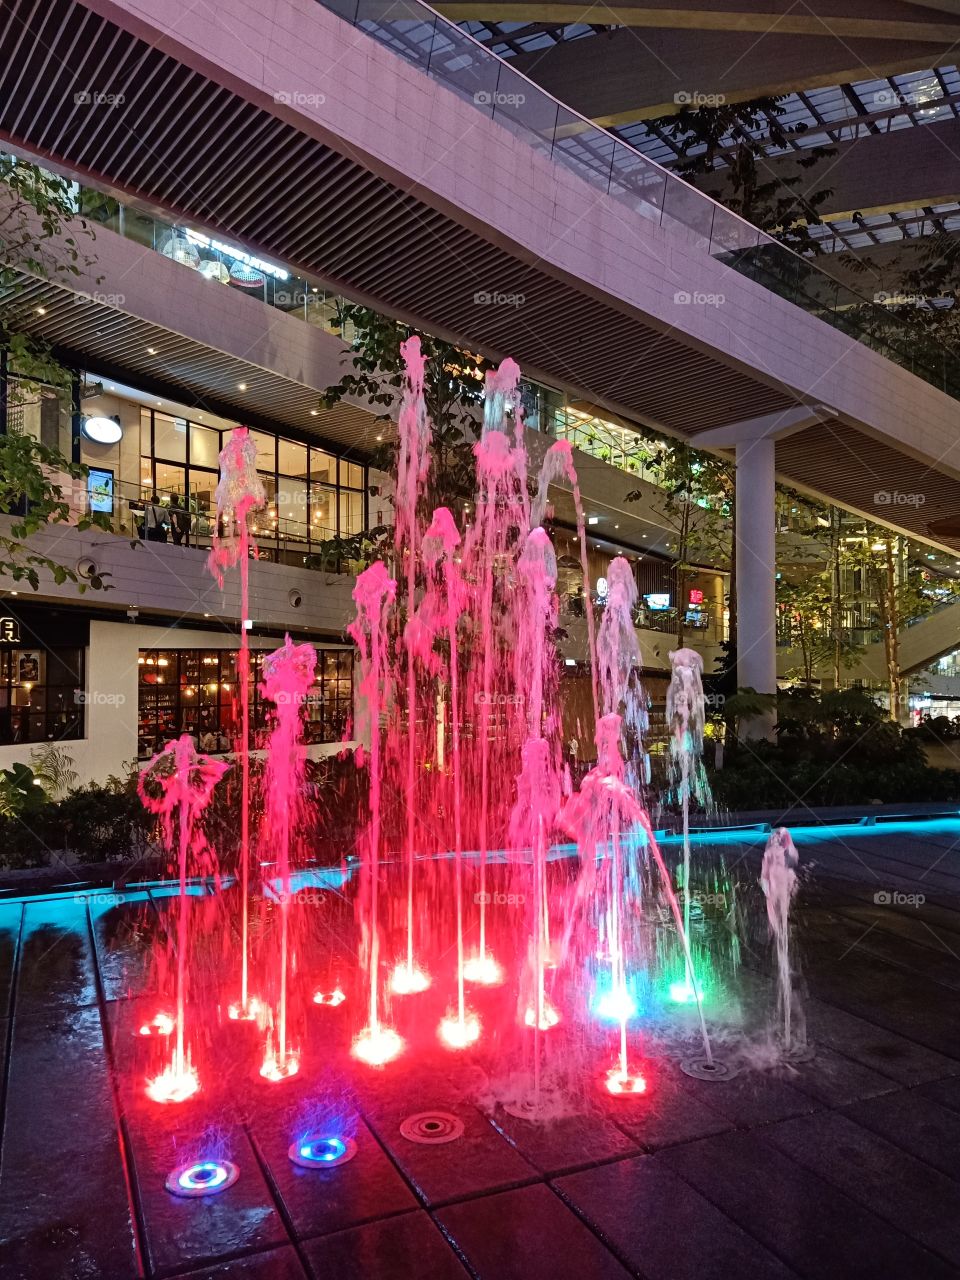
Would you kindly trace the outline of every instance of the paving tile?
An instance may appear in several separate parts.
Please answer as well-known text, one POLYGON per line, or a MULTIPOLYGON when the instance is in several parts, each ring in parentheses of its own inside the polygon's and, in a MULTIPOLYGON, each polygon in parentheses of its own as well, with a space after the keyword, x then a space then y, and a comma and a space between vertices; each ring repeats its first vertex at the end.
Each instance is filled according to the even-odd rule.
POLYGON ((0 1280, 75 1280, 79 1277, 102 1276, 115 1280, 132 1280, 137 1274, 134 1233, 121 1157, 99 1013, 96 1008, 70 1009, 53 1002, 44 1015, 18 1013, 14 1024, 0 1175, 0 1280))
POLYGON ((25 904, 16 997, 18 1010, 28 1013, 48 1008, 53 1002, 68 1008, 93 1004, 97 998, 95 968, 85 902, 68 898, 31 901, 25 904))
POLYGON ((428 1277, 432 1280, 466 1280, 468 1273, 439 1229, 427 1213, 419 1210, 307 1242, 303 1247, 316 1280, 336 1277, 340 1280, 409 1280, 413 1277, 428 1277))
POLYGON ((808 1063, 781 1068, 781 1076, 795 1089, 806 1094, 825 1106, 844 1106, 860 1099, 873 1098, 898 1089, 897 1083, 861 1064, 834 1052, 826 1046, 818 1045, 815 1058, 808 1063))
POLYGON ((619 1161, 555 1180, 558 1190, 629 1265, 648 1280, 727 1280, 734 1275, 749 1275, 752 1280, 783 1280, 796 1274, 670 1170, 648 1156, 619 1161))
POLYGON ((899 1091, 885 1097, 868 1100, 846 1108, 844 1114, 861 1126, 869 1129, 953 1178, 960 1180, 960 1114, 924 1095, 924 1090, 899 1091))
POLYGON ((446 1093, 440 1088, 430 1091, 430 1105, 424 1105, 426 1094, 405 1103, 392 1099, 388 1102, 369 1101, 365 1104, 364 1117, 390 1155, 425 1204, 429 1206, 531 1182, 539 1177, 539 1173, 476 1108, 452 1091, 446 1093), (463 1136, 447 1144, 420 1144, 407 1139, 400 1134, 401 1123, 409 1116, 427 1110, 454 1114, 464 1125, 463 1136))
POLYGON ((834 1112, 787 1122, 771 1128, 765 1136, 783 1152, 907 1234, 956 1265, 960 1265, 960 1186, 943 1174, 844 1115, 834 1112))
POLYGON ((293 1247, 287 1247, 216 1263, 212 1266, 186 1272, 176 1272, 177 1277, 186 1280, 307 1280, 305 1271, 293 1247))
POLYGON ((90 896, 89 905, 99 970, 105 998, 111 1000, 146 994, 153 986, 150 949, 156 942, 161 932, 157 913, 146 891, 130 891, 122 896, 106 892, 90 896))
POLYGON ((680 1069, 670 1063, 662 1061, 651 1065, 647 1072, 648 1091, 638 1099, 611 1099, 606 1105, 606 1115, 645 1149, 650 1150, 719 1133, 733 1127, 733 1122, 710 1104, 710 1094, 705 1092, 702 1098, 682 1086, 680 1069))
POLYGON ((960 1060, 938 1052, 855 1014, 818 1000, 810 1000, 806 1005, 808 1035, 818 1045, 825 1044, 844 1055, 903 1085, 911 1086, 953 1075, 960 1075, 960 1060))
POLYGON ((629 1273, 580 1220, 545 1184, 535 1185, 479 1198, 440 1208, 433 1214, 479 1280, 603 1280, 623 1280, 629 1273))
POLYGON ((715 1082, 698 1080, 682 1075, 679 1082, 688 1095, 724 1116, 737 1127, 752 1127, 811 1112, 818 1106, 817 1102, 807 1094, 794 1088, 780 1075, 772 1071, 748 1070, 728 1081, 715 1082))
POLYGON ((8 1017, 13 986, 14 967, 19 940, 22 915, 22 907, 18 904, 0 904, 0 1018, 8 1017))
POLYGON ((493 1118, 494 1123, 536 1169, 547 1175, 556 1174, 605 1160, 637 1153, 640 1145, 598 1111, 587 1114, 556 1118, 541 1124, 516 1118, 498 1109, 493 1118))
POLYGON ((790 1159, 756 1132, 721 1135, 659 1153, 652 1159, 664 1163, 791 1268, 811 1280, 836 1277, 840 1280, 902 1280, 905 1275, 941 1280, 956 1274, 953 1268, 855 1202, 850 1196, 790 1159))

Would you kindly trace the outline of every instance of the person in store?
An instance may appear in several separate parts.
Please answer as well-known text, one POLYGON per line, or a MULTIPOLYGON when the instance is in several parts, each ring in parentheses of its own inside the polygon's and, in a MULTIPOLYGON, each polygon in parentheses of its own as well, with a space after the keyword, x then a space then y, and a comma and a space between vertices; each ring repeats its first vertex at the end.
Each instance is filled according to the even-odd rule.
POLYGON ((170 519, 173 542, 176 546, 190 545, 190 535, 192 527, 192 518, 187 499, 177 497, 175 506, 172 502, 170 509, 170 519))
POLYGON ((167 511, 160 503, 158 494, 154 492, 149 503, 144 506, 144 525, 146 541, 167 542, 167 511))

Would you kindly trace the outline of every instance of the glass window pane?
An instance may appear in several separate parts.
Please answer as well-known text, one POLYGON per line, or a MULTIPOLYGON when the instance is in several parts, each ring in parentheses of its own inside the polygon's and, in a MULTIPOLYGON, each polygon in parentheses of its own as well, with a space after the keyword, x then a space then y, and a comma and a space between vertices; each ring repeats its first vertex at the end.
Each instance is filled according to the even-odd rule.
POLYGON ((340 464, 340 483, 351 488, 362 488, 364 483, 364 470, 361 465, 341 459, 340 464))
POLYGON ((173 461, 186 462, 187 434, 187 426, 186 419, 173 417, 159 412, 154 414, 155 446, 155 457, 173 461))
POLYGON ((305 481, 281 477, 278 482, 275 507, 281 531, 295 534, 297 530, 304 534, 307 518, 307 485, 305 481))
POLYGON ((281 438, 278 442, 278 471, 282 474, 300 478, 305 478, 307 474, 307 449, 306 445, 281 438))
POLYGON ((334 490, 312 485, 310 493, 310 537, 315 540, 322 540, 336 536, 337 531, 336 508, 336 495, 334 490))
POLYGON ((348 536, 361 532, 363 528, 363 495, 359 493, 341 492, 339 496, 340 520, 340 536, 348 536))
POLYGON ((220 433, 213 429, 190 424, 190 461, 192 465, 216 469, 218 465, 218 457, 220 449, 220 433))
POLYGON ((199 513, 208 513, 215 508, 215 493, 218 481, 218 476, 216 472, 204 472, 191 467, 190 476, 190 489, 191 509, 199 513))
POLYGON ((184 497, 186 485, 185 467, 158 462, 155 467, 156 477, 156 490, 162 502, 166 503, 171 496, 184 497))
POLYGON ((251 431, 250 435, 256 445, 257 451, 257 469, 268 474, 272 474, 276 471, 275 460, 276 437, 257 431, 251 431))
POLYGON ((318 449, 310 448, 310 478, 314 483, 336 484, 336 468, 337 462, 335 457, 318 449))

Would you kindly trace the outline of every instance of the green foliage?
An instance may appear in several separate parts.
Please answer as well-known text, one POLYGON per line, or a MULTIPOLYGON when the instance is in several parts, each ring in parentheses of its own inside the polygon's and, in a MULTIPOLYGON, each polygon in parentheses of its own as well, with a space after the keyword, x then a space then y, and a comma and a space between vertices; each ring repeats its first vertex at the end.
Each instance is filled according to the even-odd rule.
MULTIPOLYGON (((475 490, 474 443, 481 411, 485 360, 355 303, 341 306, 341 323, 353 333, 352 370, 324 392, 320 402, 327 410, 349 396, 368 404, 385 424, 391 420, 390 410, 398 409, 403 383, 402 343, 415 332, 421 339, 421 350, 427 358, 423 391, 431 425, 431 465, 424 496, 425 509, 431 511, 439 506, 448 506, 455 518, 462 518, 464 505, 472 502, 475 490)), ((387 439, 373 457, 372 465, 385 473, 395 474, 396 443, 387 439)))

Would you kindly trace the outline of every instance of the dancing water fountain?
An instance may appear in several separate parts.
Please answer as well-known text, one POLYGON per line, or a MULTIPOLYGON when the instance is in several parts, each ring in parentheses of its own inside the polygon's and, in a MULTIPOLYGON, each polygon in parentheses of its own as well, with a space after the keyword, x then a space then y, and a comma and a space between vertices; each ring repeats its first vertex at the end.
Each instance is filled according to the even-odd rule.
POLYGON ((194 1067, 186 1032, 191 950, 189 878, 208 869, 203 863, 208 846, 197 826, 197 820, 209 802, 217 783, 228 768, 227 764, 198 754, 189 735, 185 734, 168 744, 140 773, 137 786, 141 800, 148 811, 160 817, 164 843, 171 855, 176 851, 179 882, 179 893, 176 936, 171 943, 175 950, 175 989, 176 1011, 171 1060, 159 1074, 148 1081, 147 1093, 154 1101, 167 1103, 182 1102, 198 1091, 200 1083, 194 1067))
MULTIPOLYGON (((666 700, 666 717, 669 736, 670 779, 682 811, 683 860, 682 886, 683 892, 683 927, 688 949, 692 952, 690 924, 693 893, 691 885, 690 801, 692 796, 704 810, 709 810, 712 798, 702 759, 705 724, 705 697, 701 679, 703 663, 700 653, 687 648, 682 648, 669 653, 672 673, 666 700)), ((688 1003, 695 999, 695 978, 675 985, 670 997, 681 1003, 688 1003)))
POLYGON ((249 528, 251 514, 266 505, 266 493, 257 469, 256 445, 247 428, 239 427, 231 432, 219 456, 220 476, 216 491, 216 517, 208 566, 222 590, 226 568, 239 565, 241 630, 236 673, 240 707, 240 726, 238 746, 241 777, 240 824, 241 966, 240 999, 229 1006, 230 1017, 251 1021, 259 1015, 259 1004, 249 993, 250 818, 251 803, 250 774, 251 726, 250 722, 249 561, 258 550, 249 528))
POLYGON ((777 962, 777 1013, 782 1025, 781 1059, 794 1063, 809 1061, 814 1055, 814 1047, 807 1042, 804 1024, 795 999, 790 940, 791 929, 790 912, 798 887, 799 856, 788 829, 780 827, 771 832, 764 851, 760 882, 765 898, 770 934, 774 940, 777 962))

